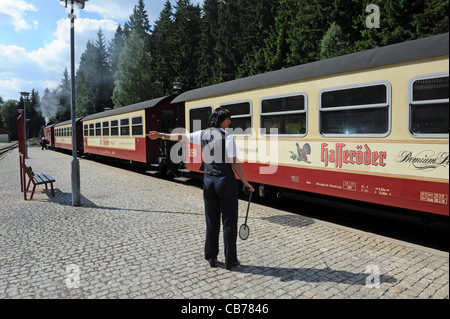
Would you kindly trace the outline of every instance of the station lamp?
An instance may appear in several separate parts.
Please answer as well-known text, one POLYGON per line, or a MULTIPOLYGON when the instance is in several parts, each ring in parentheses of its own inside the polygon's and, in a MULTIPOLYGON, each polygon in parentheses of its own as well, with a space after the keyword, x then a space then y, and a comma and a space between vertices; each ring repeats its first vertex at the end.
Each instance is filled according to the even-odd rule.
POLYGON ((80 179, 80 171, 79 162, 77 158, 77 139, 76 132, 75 105, 75 68, 74 35, 74 20, 75 22, 74 8, 82 9, 85 7, 85 3, 89 0, 59 0, 60 4, 67 8, 71 7, 70 8, 71 12, 68 16, 70 20, 71 44, 71 109, 72 131, 72 153, 73 157, 71 167, 72 198, 72 206, 81 206, 80 179))
POLYGON ((24 126, 24 139, 25 145, 24 152, 25 158, 28 158, 27 145, 27 140, 26 117, 26 110, 27 106, 28 98, 30 94, 29 92, 20 92, 22 99, 23 97, 24 106, 23 110, 24 126))
POLYGON ((179 82, 176 82, 172 83, 173 87, 176 91, 181 91, 184 85, 183 83, 179 82))
POLYGON ((85 3, 85 2, 89 0, 59 0, 61 5, 62 5, 67 8, 70 5, 75 5, 80 9, 84 9, 85 3))

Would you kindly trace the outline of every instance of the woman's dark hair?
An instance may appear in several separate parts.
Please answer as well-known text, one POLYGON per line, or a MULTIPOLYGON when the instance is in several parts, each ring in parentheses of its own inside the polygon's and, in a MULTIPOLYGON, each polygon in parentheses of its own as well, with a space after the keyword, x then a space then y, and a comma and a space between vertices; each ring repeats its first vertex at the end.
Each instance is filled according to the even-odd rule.
POLYGON ((216 109, 215 109, 210 116, 209 121, 208 127, 220 128, 220 124, 226 119, 231 117, 231 112, 224 108, 220 107, 216 109))

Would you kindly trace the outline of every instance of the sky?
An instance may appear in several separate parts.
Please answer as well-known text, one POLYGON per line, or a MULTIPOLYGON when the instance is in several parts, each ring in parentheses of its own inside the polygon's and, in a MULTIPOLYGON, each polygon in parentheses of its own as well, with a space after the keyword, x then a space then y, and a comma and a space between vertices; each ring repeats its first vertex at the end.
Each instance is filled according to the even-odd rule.
MULTIPOLYGON (((37 90, 42 98, 45 88, 52 90, 59 85, 63 77, 64 68, 68 69, 70 76, 70 20, 68 16, 70 10, 61 5, 59 0, 0 0, 0 95, 4 101, 11 99, 19 100, 21 91, 37 90)), ((123 26, 132 13, 134 6, 138 5, 138 0, 88 0, 83 10, 76 10, 75 29, 75 46, 76 68, 78 68, 79 58, 86 48, 86 41, 91 40, 96 41, 99 27, 101 27, 107 44, 111 40, 119 23, 123 26)), ((144 0, 145 8, 152 26, 162 10, 166 0, 144 0)), ((192 4, 202 4, 203 0, 191 0, 192 4)), ((177 0, 171 0, 173 6, 177 0)))

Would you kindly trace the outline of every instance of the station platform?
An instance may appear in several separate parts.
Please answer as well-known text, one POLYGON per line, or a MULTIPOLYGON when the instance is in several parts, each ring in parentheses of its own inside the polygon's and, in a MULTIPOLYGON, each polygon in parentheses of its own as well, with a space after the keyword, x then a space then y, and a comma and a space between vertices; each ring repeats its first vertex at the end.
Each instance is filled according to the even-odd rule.
MULTIPOLYGON (((34 147, 29 147, 29 163, 35 171, 45 171, 55 178, 55 198, 51 197, 51 191, 38 186, 32 200, 24 201, 20 186, 18 149, 10 151, 0 161, 0 299, 177 299, 184 300, 199 299, 219 300, 224 299, 246 300, 293 299, 449 299, 449 257, 448 253, 419 246, 302 216, 300 207, 298 215, 252 203, 248 220, 251 233, 248 240, 238 240, 238 255, 241 265, 230 271, 225 269, 222 240, 218 268, 211 268, 203 256, 205 225, 202 191, 199 187, 189 186, 80 158, 82 207, 71 206, 71 155, 34 147)), ((240 200, 239 226, 244 221, 247 203, 240 200)))

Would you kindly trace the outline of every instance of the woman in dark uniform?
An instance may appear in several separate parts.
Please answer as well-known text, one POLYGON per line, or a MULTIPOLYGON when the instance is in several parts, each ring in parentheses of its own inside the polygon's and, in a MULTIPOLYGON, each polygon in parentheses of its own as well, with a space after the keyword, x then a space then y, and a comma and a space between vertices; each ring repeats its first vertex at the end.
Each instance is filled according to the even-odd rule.
POLYGON ((220 219, 222 215, 226 270, 229 270, 238 265, 236 244, 237 236, 238 210, 238 192, 237 183, 234 172, 239 176, 245 188, 253 193, 254 189, 247 181, 240 162, 237 157, 236 147, 233 137, 225 131, 231 123, 231 113, 223 108, 217 108, 210 116, 208 128, 204 130, 188 134, 168 134, 151 131, 147 136, 151 139, 160 138, 175 141, 185 140, 202 146, 203 156, 203 162, 200 170, 204 171, 203 198, 204 196, 206 226, 205 257, 211 267, 215 267, 219 250, 220 219))

